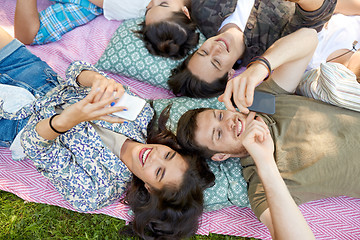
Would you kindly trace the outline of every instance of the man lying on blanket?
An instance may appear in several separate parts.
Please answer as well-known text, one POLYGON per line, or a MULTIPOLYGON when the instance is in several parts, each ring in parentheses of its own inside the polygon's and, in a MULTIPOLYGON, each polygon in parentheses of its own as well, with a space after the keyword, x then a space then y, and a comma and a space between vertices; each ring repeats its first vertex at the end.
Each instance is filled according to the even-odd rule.
MULTIPOLYGON (((251 206, 256 215, 269 229, 273 238, 277 239, 284 230, 297 230, 288 225, 279 226, 279 219, 288 220, 290 225, 294 218, 280 210, 294 200, 298 205, 312 200, 343 195, 360 198, 359 186, 360 178, 359 150, 360 113, 330 105, 313 99, 292 95, 296 88, 316 46, 316 36, 308 33, 301 38, 296 39, 294 47, 289 49, 290 61, 279 63, 278 59, 271 56, 268 51, 263 55, 275 68, 269 79, 261 83, 256 90, 270 93, 276 95, 276 113, 272 115, 251 112, 247 115, 237 111, 209 109, 197 109, 186 112, 179 120, 177 130, 177 137, 182 146, 190 151, 198 153, 215 161, 223 161, 230 157, 241 157, 240 162, 243 168, 243 175, 248 184, 248 193, 251 206), (269 194, 271 186, 278 187, 265 182, 272 180, 265 177, 277 168, 287 187, 281 194, 286 194, 289 190, 293 200, 286 199, 274 200, 280 195, 273 195, 269 194), (259 167, 259 162, 267 162, 268 168, 259 167)), ((240 74, 240 78, 251 75, 255 81, 265 78, 267 74, 266 69, 260 61, 255 61, 244 73, 240 74)), ((235 90, 230 88, 229 95, 223 95, 222 99, 228 109, 234 109, 230 99, 235 90)), ((301 231, 298 236, 301 240, 301 231)))

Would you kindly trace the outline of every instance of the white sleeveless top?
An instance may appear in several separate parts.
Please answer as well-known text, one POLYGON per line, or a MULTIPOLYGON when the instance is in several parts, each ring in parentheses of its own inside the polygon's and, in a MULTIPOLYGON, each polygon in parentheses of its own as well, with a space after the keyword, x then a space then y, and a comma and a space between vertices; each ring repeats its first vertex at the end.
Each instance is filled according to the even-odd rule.
POLYGON ((106 19, 111 20, 121 20, 133 18, 141 17, 145 15, 146 7, 149 4, 150 0, 104 0, 103 4, 104 16, 106 19))

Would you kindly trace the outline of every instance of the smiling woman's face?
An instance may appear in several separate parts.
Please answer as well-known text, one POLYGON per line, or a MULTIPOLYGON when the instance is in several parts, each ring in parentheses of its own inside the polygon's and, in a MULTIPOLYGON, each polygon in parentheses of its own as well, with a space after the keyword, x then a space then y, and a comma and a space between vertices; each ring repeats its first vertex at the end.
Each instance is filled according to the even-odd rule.
POLYGON ((238 59, 240 55, 237 47, 233 47, 237 44, 233 36, 227 32, 217 35, 206 40, 202 45, 194 54, 191 58, 188 64, 188 68, 191 72, 193 74, 207 83, 211 83, 220 78, 231 71, 233 66, 238 59))
POLYGON ((188 164, 182 156, 172 149, 164 145, 158 144, 142 144, 138 143, 131 151, 131 162, 126 163, 131 172, 143 181, 147 187, 162 189, 165 185, 169 185, 178 186, 182 183, 184 174, 188 168, 188 164))
POLYGON ((233 66, 239 58, 243 55, 245 48, 243 33, 236 25, 232 24, 227 27, 223 27, 224 30, 217 34, 217 35, 206 40, 202 45, 192 56, 187 66, 189 71, 198 78, 210 84, 216 80, 223 77, 226 73, 231 79, 233 72, 233 66))
POLYGON ((175 12, 182 11, 184 6, 184 1, 182 0, 151 0, 147 7, 146 6, 145 23, 146 25, 153 24, 158 22, 163 21, 171 17, 174 11, 175 12))

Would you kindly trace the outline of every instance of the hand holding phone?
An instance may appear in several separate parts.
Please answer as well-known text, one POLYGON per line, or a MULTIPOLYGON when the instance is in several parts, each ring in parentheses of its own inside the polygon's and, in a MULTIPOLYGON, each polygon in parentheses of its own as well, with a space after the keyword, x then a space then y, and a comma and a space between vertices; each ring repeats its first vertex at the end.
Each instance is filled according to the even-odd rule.
POLYGON ((113 113, 111 114, 127 120, 134 121, 142 110, 146 102, 145 100, 139 97, 130 95, 129 94, 125 92, 118 102, 113 106, 122 106, 127 108, 127 111, 122 111, 113 113))
MULTIPOLYGON (((268 114, 274 114, 275 112, 275 96, 272 94, 264 92, 258 91, 254 91, 254 97, 253 104, 249 107, 247 108, 251 111, 263 113, 268 114)), ((237 108, 232 96, 231 100, 234 107, 237 108)))

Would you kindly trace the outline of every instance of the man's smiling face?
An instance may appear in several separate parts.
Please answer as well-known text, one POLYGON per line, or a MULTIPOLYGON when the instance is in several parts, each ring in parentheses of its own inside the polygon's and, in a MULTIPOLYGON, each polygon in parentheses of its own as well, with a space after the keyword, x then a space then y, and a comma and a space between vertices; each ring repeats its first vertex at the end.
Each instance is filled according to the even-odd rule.
POLYGON ((244 148, 242 144, 242 134, 246 127, 253 119, 252 119, 241 113, 237 112, 233 112, 226 110, 219 110, 211 109, 200 113, 197 117, 196 120, 197 129, 195 131, 195 140, 200 146, 204 146, 213 151, 220 153, 238 154, 243 152, 244 148))

